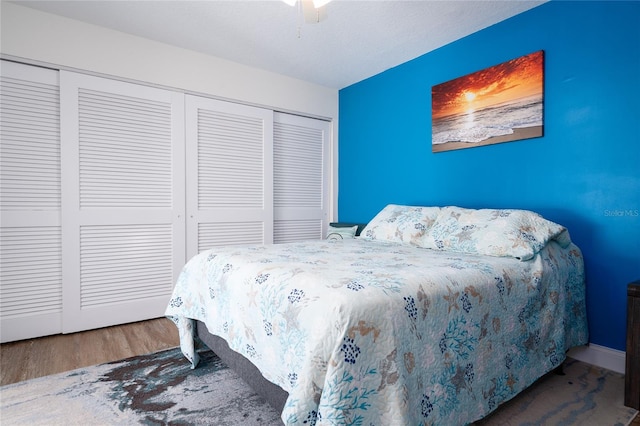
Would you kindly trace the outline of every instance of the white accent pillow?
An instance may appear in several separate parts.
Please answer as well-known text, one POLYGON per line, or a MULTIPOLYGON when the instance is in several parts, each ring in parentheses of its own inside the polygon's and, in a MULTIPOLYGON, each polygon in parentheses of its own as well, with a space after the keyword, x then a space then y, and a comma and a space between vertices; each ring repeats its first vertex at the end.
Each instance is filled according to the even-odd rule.
POLYGON ((562 226, 545 219, 537 213, 525 210, 497 209, 482 209, 476 210, 451 206, 442 208, 440 214, 431 228, 428 236, 422 240, 425 248, 456 252, 505 257, 513 257, 524 261, 532 258, 551 240, 556 240, 561 246, 565 247, 569 245, 571 241, 567 230, 562 226))
POLYGON ((440 207, 430 207, 410 206, 389 204, 373 218, 361 232, 360 237, 373 240, 383 240, 418 246, 422 247, 424 243, 423 239, 427 236, 429 231, 440 211, 440 207))

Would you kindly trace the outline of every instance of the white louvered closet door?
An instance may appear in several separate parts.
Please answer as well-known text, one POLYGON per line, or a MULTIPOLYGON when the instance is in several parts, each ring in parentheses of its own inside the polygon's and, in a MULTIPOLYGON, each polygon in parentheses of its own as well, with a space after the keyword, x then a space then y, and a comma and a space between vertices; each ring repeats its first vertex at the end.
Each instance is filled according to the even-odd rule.
POLYGON ((61 329, 62 303, 60 153, 59 92, 57 71, 9 62, 1 60, 0 107, 0 304, 1 341, 4 342, 60 333, 61 329))
POLYGON ((274 116, 274 243, 280 243, 323 238, 326 232, 329 215, 330 161, 329 146, 331 124, 326 121, 276 112, 274 116))
POLYGON ((64 294, 63 331, 69 332, 159 317, 163 315, 177 275, 185 260, 184 221, 184 94, 69 72, 60 71, 61 92, 63 261, 64 294))
POLYGON ((271 243, 273 232, 272 146, 273 136, 273 111, 195 96, 186 96, 187 232, 187 258, 191 257, 204 250, 215 247, 237 245, 271 243))

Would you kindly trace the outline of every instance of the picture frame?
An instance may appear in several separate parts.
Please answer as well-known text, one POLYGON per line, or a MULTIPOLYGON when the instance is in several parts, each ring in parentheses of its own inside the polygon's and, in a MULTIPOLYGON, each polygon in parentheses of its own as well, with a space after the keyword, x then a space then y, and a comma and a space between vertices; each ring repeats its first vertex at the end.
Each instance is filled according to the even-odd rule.
POLYGON ((544 51, 540 50, 464 76, 439 84, 432 87, 432 149, 434 153, 496 144, 539 137, 543 136, 544 66, 544 51))

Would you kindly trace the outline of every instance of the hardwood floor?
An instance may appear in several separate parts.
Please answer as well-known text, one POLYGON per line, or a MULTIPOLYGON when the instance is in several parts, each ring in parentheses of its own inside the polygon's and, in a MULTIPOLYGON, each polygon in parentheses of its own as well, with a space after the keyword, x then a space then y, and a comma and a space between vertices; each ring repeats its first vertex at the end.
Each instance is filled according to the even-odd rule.
POLYGON ((42 376, 58 373, 92 365, 113 361, 179 346, 178 332, 175 325, 167 318, 151 320, 70 334, 63 334, 7 343, 0 345, 0 385, 5 385, 42 376))

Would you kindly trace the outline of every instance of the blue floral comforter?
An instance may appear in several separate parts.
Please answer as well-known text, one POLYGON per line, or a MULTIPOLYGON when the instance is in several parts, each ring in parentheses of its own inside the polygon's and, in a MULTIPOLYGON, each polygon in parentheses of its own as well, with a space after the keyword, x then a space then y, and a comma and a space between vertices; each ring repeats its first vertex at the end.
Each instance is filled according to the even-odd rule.
POLYGON ((209 331, 224 338, 231 348, 252 361, 266 378, 290 393, 281 417, 286 425, 431 425, 461 425, 480 419, 564 361, 566 349, 587 342, 585 311, 583 260, 579 249, 572 244, 562 246, 552 240, 530 260, 439 251, 385 241, 357 238, 349 240, 312 242, 208 250, 194 257, 182 270, 166 313, 179 327, 183 353, 196 365, 198 361, 193 342, 194 320, 204 321, 209 331))

